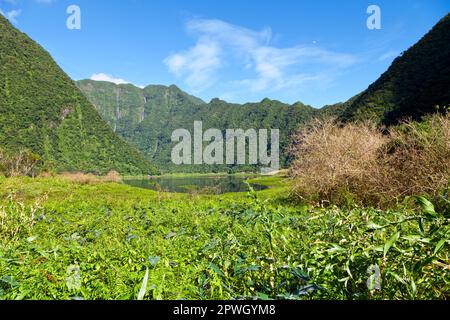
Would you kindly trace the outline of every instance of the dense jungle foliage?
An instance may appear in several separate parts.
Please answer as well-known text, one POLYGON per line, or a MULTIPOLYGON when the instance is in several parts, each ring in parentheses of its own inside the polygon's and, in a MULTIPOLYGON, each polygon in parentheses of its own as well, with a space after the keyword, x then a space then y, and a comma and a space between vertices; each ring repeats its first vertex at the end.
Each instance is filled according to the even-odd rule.
POLYGON ((62 171, 80 171, 104 173, 114 169, 122 173, 136 173, 155 172, 154 168, 135 148, 131 147, 118 137, 79 90, 73 82, 57 65, 46 51, 26 35, 15 28, 0 14, 0 148, 20 152, 26 150, 40 156, 44 169, 62 171))

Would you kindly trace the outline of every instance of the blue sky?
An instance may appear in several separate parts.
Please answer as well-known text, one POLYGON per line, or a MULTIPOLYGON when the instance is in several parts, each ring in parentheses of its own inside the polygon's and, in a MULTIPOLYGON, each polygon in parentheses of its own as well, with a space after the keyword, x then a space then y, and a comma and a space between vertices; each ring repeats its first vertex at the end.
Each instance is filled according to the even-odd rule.
POLYGON ((184 90, 208 101, 215 97, 238 103, 261 100, 266 97, 292 103, 299 101, 318 107, 346 100, 363 90, 387 69, 395 57, 415 43, 450 10, 450 0, 347 0, 343 1, 327 0, 222 0, 163 0, 0 0, 0 10, 22 31, 26 33, 48 50, 60 66, 75 80, 90 78, 132 83, 141 86, 152 84, 177 85, 184 90), (81 8, 81 30, 70 30, 66 27, 67 7, 73 4, 81 8), (369 30, 365 24, 369 16, 366 11, 369 5, 378 5, 381 10, 381 30, 369 30))

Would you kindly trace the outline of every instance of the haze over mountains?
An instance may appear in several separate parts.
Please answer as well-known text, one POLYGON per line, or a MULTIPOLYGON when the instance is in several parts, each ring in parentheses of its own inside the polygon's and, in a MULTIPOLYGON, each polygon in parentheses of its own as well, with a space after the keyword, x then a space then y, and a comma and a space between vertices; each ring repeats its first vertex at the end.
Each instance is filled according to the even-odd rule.
POLYGON ((281 164, 287 166, 290 160, 288 151, 292 141, 291 137, 298 127, 315 116, 332 115, 343 121, 354 121, 371 119, 381 124, 392 125, 407 117, 417 119, 436 110, 436 104, 441 112, 450 104, 450 15, 447 15, 426 35, 418 43, 395 60, 390 68, 369 88, 346 102, 326 107, 319 110, 299 103, 290 105, 277 101, 266 99, 258 103, 233 104, 217 99, 207 103, 182 91, 176 86, 149 86, 143 89, 127 84, 117 85, 112 83, 83 80, 75 83, 59 68, 46 51, 27 36, 16 29, 0 15, 0 143, 2 147, 13 150, 27 148, 40 155, 46 163, 58 170, 104 172, 111 169, 129 173, 154 172, 151 161, 164 172, 171 171, 197 172, 254 170, 254 166, 175 166, 170 159, 172 146, 171 137, 173 130, 183 128, 192 132, 194 121, 203 121, 203 128, 234 129, 280 129, 281 139, 281 164))

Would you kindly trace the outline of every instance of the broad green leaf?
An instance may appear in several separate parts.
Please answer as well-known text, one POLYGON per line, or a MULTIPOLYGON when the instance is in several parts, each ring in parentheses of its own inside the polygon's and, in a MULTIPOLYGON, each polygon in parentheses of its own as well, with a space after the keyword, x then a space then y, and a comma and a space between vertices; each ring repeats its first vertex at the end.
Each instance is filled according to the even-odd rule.
POLYGON ((270 300, 270 298, 267 294, 259 292, 258 291, 257 296, 260 300, 270 300))
POLYGON ((446 242, 447 240, 448 239, 444 238, 440 240, 437 244, 434 250, 434 253, 432 254, 436 255, 440 250, 446 242))
POLYGON ((220 268, 215 264, 211 262, 209 265, 209 266, 215 273, 219 275, 224 276, 224 274, 220 268))
POLYGON ((424 238, 418 235, 407 235, 409 236, 404 236, 400 238, 413 242, 415 242, 430 243, 431 240, 428 238, 424 238))
POLYGON ((383 255, 384 255, 385 257, 389 250, 399 238, 400 236, 400 232, 397 232, 385 243, 383 255))
POLYGON ((333 252, 345 251, 345 249, 340 246, 336 244, 331 244, 334 246, 326 251, 332 253, 335 253, 333 252))
POLYGON ((147 268, 142 284, 139 292, 137 298, 137 300, 143 300, 144 296, 145 297, 147 290, 147 284, 149 275, 149 271, 148 268, 147 268))
POLYGON ((419 205, 420 203, 421 208, 424 213, 434 217, 438 216, 437 215, 436 211, 435 213, 435 208, 433 204, 430 201, 423 197, 416 197, 416 200, 419 205))
POLYGON ((396 280, 403 284, 407 284, 405 280, 397 274, 393 272, 389 272, 389 274, 393 275, 396 280))

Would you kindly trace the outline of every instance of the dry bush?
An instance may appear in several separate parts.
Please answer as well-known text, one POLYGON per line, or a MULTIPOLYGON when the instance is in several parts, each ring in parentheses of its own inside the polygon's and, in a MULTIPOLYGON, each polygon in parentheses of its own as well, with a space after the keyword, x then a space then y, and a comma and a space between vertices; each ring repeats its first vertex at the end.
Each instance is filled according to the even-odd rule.
POLYGON ((436 115, 421 123, 408 122, 394 129, 388 134, 384 134, 371 123, 348 124, 344 126, 331 119, 313 121, 310 125, 300 130, 296 137, 296 144, 293 150, 296 158, 290 170, 290 174, 293 179, 293 196, 304 201, 328 202, 338 204, 347 204, 352 201, 364 205, 383 207, 392 205, 408 196, 426 194, 437 198, 440 191, 448 186, 450 175, 450 117, 436 115))
POLYGON ((100 178, 99 177, 92 174, 88 174, 79 172, 75 173, 64 173, 60 174, 61 177, 71 182, 79 184, 98 184, 102 182, 100 178))
POLYGON ((97 176, 92 174, 88 174, 79 172, 75 173, 64 173, 60 174, 61 177, 74 183, 81 184, 89 184, 112 183, 121 183, 122 179, 118 172, 114 171, 110 171, 106 176, 97 176))
POLYGON ((12 152, 0 149, 0 171, 7 177, 14 177, 30 175, 35 175, 35 169, 41 162, 41 158, 36 154, 28 150, 21 150, 17 152, 12 152))
MULTIPOLYGON (((374 179, 369 175, 377 165, 378 150, 386 143, 386 137, 371 123, 340 125, 332 119, 317 119, 301 130, 296 135, 294 150, 296 158, 290 170, 290 174, 293 178, 294 185, 293 190, 295 196, 307 201, 326 201, 334 203, 343 203, 356 194, 364 195, 364 198, 370 194, 360 192, 367 189, 367 179, 374 179)), ((369 201, 372 199, 364 199, 364 202, 369 201)))
POLYGON ((118 172, 113 170, 114 171, 110 171, 102 180, 105 182, 121 183, 122 181, 122 179, 119 173, 118 172))
POLYGON ((403 197, 411 195, 428 195, 437 201, 440 193, 443 189, 448 188, 450 179, 450 114, 445 115, 434 115, 430 117, 425 121, 421 123, 411 122, 406 122, 401 126, 391 130, 391 138, 388 144, 383 149, 384 162, 390 178, 391 183, 385 186, 387 192, 403 197))
POLYGON ((41 172, 38 176, 40 178, 51 178, 55 176, 55 173, 47 171, 45 171, 41 172))

